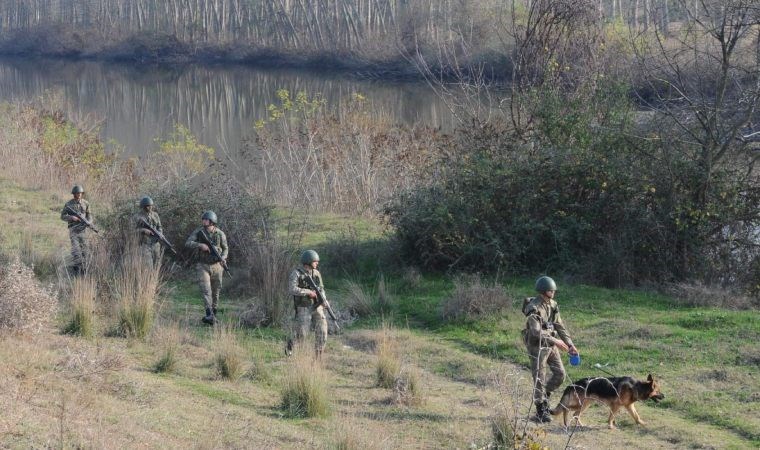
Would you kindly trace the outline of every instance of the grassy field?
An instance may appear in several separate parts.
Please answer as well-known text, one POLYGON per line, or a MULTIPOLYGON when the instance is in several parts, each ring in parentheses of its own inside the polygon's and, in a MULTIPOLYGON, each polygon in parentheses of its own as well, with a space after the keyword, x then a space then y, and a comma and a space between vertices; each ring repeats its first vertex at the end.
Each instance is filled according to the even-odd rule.
MULTIPOLYGON (((441 276, 407 276, 402 268, 384 264, 385 315, 360 318, 341 335, 331 336, 322 366, 327 376, 323 385, 329 399, 329 415, 319 418, 290 418, 280 406, 283 378, 295 370, 295 359, 283 356, 283 329, 239 329, 232 331, 245 372, 235 382, 220 376, 214 361, 221 345, 220 338, 200 323, 201 305, 195 284, 182 275, 162 288, 154 331, 143 340, 112 337, 109 314, 98 314, 98 332, 89 340, 62 334, 58 325, 36 335, 0 334, 0 377, 5 393, 0 399, 0 448, 488 448, 493 445, 491 418, 500 413, 514 419, 518 429, 551 448, 757 448, 760 444, 760 320, 756 312, 687 307, 661 295, 569 284, 561 281, 557 299, 584 361, 579 367, 567 367, 569 379, 604 374, 593 366, 598 363, 611 373, 644 378, 649 372, 662 381, 665 402, 636 405, 647 426, 639 427, 623 412, 618 419, 619 430, 606 430, 604 407, 592 407, 585 417, 589 428, 566 431, 557 422, 539 427, 523 420, 528 415, 530 382, 519 334, 525 320, 518 309, 523 296, 531 295, 531 279, 500 279, 509 300, 501 311, 479 319, 448 322, 441 319, 440 307, 460 281, 441 276), (399 401, 394 390, 375 386, 376 349, 383 323, 390 324, 402 368, 418 373, 423 401, 412 406, 399 401), (170 342, 177 342, 176 367, 166 374, 153 371, 170 342)), ((322 219, 302 241, 321 250, 328 292, 338 311, 350 301, 349 284, 357 284, 372 297, 379 296, 376 253, 382 249, 381 229, 367 221, 352 226, 353 219, 331 216, 322 219), (349 263, 331 260, 335 254, 348 252, 343 240, 359 246, 349 263)), ((17 222, 33 224, 28 238, 21 239, 15 225, 0 230, 5 254, 24 247, 57 259, 68 252, 65 225, 57 219, 64 198, 37 191, 24 190, 0 180, 0 200, 17 222)), ((222 293, 222 318, 231 324, 253 299, 222 293)), ((65 300, 59 323, 65 321, 65 300)))

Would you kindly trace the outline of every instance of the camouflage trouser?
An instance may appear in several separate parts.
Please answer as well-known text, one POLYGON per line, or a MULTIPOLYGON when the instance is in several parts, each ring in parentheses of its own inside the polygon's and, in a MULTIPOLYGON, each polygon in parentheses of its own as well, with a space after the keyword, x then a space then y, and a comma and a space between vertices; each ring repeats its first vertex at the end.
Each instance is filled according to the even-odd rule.
POLYGON ((223 268, 220 263, 209 264, 197 263, 196 268, 197 279, 200 290, 204 300, 204 306, 208 309, 216 308, 218 304, 219 296, 222 285, 223 268))
POLYGON ((320 306, 312 311, 312 307, 297 307, 293 323, 293 329, 292 334, 294 342, 302 341, 313 325, 315 335, 315 355, 320 356, 325 348, 328 331, 328 327, 323 308, 324 307, 320 306))
POLYGON ((153 244, 146 243, 140 245, 140 250, 144 259, 146 263, 150 263, 155 267, 159 265, 161 260, 161 244, 157 242, 153 244))
POLYGON ((533 376, 533 399, 536 404, 543 402, 548 394, 550 394, 560 386, 564 380, 565 376, 565 372, 558 349, 554 346, 550 347, 528 346, 528 351, 530 359, 532 378, 533 376), (552 374, 550 379, 546 382, 546 373, 547 365, 552 374))
POLYGON ((83 268, 88 254, 88 249, 86 241, 85 230, 77 231, 73 227, 69 229, 69 235, 71 243, 72 266, 83 268))

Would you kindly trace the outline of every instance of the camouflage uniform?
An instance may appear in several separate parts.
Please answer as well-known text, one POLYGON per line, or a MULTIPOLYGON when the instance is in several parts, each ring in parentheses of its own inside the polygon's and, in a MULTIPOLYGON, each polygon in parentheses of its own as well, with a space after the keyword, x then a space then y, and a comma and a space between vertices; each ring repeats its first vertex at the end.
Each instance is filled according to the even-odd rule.
MULTIPOLYGON (((200 245, 206 243, 200 234, 204 227, 199 227, 192 232, 185 243, 186 247, 195 250, 197 262, 196 267, 197 281, 207 310, 216 311, 219 299, 220 290, 222 286, 223 268, 220 262, 216 261, 211 252, 204 252, 199 249, 200 245)), ((215 226, 214 231, 209 233, 206 229, 206 234, 217 249, 222 258, 226 259, 228 255, 228 247, 225 233, 215 226)))
MULTIPOLYGON (((307 295, 311 292, 306 281, 306 270, 301 268, 296 268, 291 273, 289 279, 289 294, 293 296, 295 313, 292 325, 292 339, 297 342, 302 341, 312 325, 315 332, 315 355, 320 356, 325 348, 328 331, 328 326, 322 305, 313 308, 318 299, 313 299, 307 295)), ((310 275, 319 288, 323 296, 325 295, 323 282, 320 272, 315 269, 311 269, 310 275)))
POLYGON ((555 342, 561 340, 569 346, 573 346, 572 341, 561 319, 558 306, 555 300, 545 300, 540 296, 529 299, 524 306, 523 311, 527 316, 526 327, 523 331, 523 338, 530 357, 531 370, 534 383, 533 398, 536 405, 544 404, 550 394, 560 386, 565 377, 565 370, 563 366, 559 351, 555 346, 555 342), (552 373, 551 378, 545 382, 547 365, 552 373))
POLYGON ((72 265, 78 270, 83 269, 87 258, 89 256, 85 233, 87 226, 81 222, 77 222, 73 220, 74 216, 69 213, 66 206, 78 212, 89 221, 92 221, 92 216, 90 211, 89 202, 83 199, 77 200, 71 198, 65 205, 61 213, 61 220, 68 221, 68 228, 71 246, 72 265))
POLYGON ((146 228, 142 224, 140 219, 144 220, 158 231, 163 233, 161 222, 158 213, 154 211, 146 212, 144 208, 133 217, 135 226, 138 231, 139 247, 142 254, 146 261, 150 261, 155 267, 161 262, 161 245, 157 236, 143 233, 142 230, 146 228))

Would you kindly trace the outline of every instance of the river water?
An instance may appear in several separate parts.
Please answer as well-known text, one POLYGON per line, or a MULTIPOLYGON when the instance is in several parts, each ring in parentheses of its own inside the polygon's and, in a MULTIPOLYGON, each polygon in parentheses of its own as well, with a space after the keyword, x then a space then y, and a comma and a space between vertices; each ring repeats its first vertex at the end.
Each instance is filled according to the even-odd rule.
POLYGON ((157 147, 156 140, 167 135, 178 123, 188 127, 200 142, 223 151, 236 149, 243 139, 250 137, 254 122, 267 117, 267 106, 276 102, 276 90, 286 89, 293 93, 304 91, 310 95, 321 94, 328 105, 339 113, 339 103, 357 92, 368 98, 373 110, 385 112, 398 122, 410 124, 419 123, 450 129, 454 126, 454 120, 443 102, 423 82, 394 82, 358 80, 343 74, 273 69, 260 69, 243 66, 201 66, 163 67, 138 64, 120 64, 86 61, 0 59, 0 101, 31 101, 54 98, 69 116, 90 123, 100 123, 101 133, 109 149, 117 149, 129 156, 144 156, 157 147))

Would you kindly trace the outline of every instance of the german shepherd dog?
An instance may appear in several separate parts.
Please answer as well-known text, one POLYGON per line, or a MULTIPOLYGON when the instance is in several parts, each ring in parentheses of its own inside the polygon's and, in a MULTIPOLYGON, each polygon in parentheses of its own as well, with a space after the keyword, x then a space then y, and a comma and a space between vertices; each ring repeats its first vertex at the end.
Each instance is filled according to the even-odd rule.
POLYGON ((580 420, 580 416, 594 401, 606 404, 610 410, 608 425, 611 430, 615 428, 615 415, 621 406, 625 407, 637 424, 644 425, 644 424, 634 406, 635 401, 653 399, 656 403, 665 397, 659 390, 659 386, 650 373, 646 382, 636 380, 631 377, 600 377, 584 378, 570 385, 565 389, 558 405, 550 413, 555 416, 562 413, 564 425, 568 427, 568 412, 573 410, 573 418, 577 421, 579 426, 583 426, 580 420))

